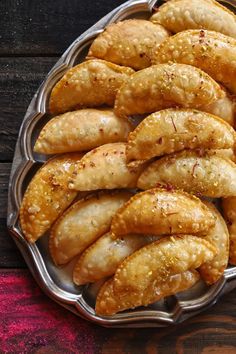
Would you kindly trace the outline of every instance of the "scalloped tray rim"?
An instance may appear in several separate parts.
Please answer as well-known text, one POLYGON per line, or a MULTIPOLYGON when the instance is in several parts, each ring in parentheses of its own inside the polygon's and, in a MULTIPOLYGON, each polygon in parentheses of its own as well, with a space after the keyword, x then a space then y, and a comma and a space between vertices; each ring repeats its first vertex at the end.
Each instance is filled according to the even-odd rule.
MULTIPOLYGON (((17 224, 18 220, 18 213, 21 197, 20 192, 20 188, 28 171, 37 161, 35 160, 29 145, 33 129, 42 116, 46 113, 46 103, 44 95, 45 86, 51 89, 68 68, 72 67, 79 52, 110 23, 121 20, 134 13, 144 11, 150 13, 153 7, 159 1, 153 0, 130 0, 113 10, 75 40, 64 53, 48 74, 31 101, 26 113, 20 129, 15 151, 10 178, 8 194, 8 208, 7 227, 12 237, 23 256, 29 268, 35 279, 43 291, 56 302, 81 317, 100 325, 107 327, 162 327, 181 322, 213 305, 225 293, 236 287, 236 267, 231 267, 226 270, 223 277, 215 284, 209 288, 206 294, 197 299, 185 301, 177 301, 172 312, 138 310, 133 312, 129 312, 121 313, 111 317, 103 317, 95 315, 94 310, 86 303, 81 294, 77 295, 68 292, 60 288, 51 278, 45 266, 43 258, 35 244, 29 244, 24 238, 17 224)), ((236 8, 236 0, 225 0, 220 2, 227 3, 236 8)))

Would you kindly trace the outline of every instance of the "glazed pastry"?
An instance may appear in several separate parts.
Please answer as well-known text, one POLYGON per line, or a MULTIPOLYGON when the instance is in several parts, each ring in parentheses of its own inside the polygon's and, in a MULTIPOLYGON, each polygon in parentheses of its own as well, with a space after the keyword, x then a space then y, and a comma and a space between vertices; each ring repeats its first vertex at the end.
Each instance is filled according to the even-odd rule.
POLYGON ((142 292, 128 292, 120 294, 116 294, 113 287, 114 283, 114 279, 110 279, 104 283, 98 294, 96 301, 96 306, 95 310, 96 314, 103 316, 107 316, 115 314, 122 311, 140 306, 146 306, 159 300, 164 297, 166 297, 188 289, 192 287, 199 279, 200 277, 198 272, 194 270, 178 274, 172 275, 163 282, 153 282, 152 286, 148 287, 148 291, 142 292))
POLYGON ((230 90, 234 94, 236 94, 236 39, 224 35, 216 32, 204 30, 190 30, 181 32, 165 40, 160 47, 158 47, 153 57, 153 64, 172 62, 192 65, 197 67, 208 73, 211 77, 220 82, 230 90))
POLYGON ((178 106, 188 108, 197 108, 201 109, 202 106, 211 104, 221 98, 225 97, 226 93, 211 77, 199 69, 192 66, 181 64, 162 64, 155 65, 137 72, 128 79, 121 87, 116 97, 115 106, 115 112, 118 116, 125 117, 133 115, 155 112, 162 109, 178 106))
POLYGON ((201 109, 202 111, 210 113, 223 119, 229 124, 235 127, 236 106, 236 102, 234 97, 226 92, 225 91, 225 95, 223 98, 219 99, 212 103, 211 104, 202 106, 201 109))
POLYGON ((112 218, 118 209, 130 198, 132 194, 128 192, 110 193, 101 193, 79 201, 71 206, 57 221, 52 228, 50 237, 49 246, 50 252, 53 259, 54 263, 59 265, 67 263, 75 256, 82 252, 92 243, 98 238, 110 229, 112 218))
POLYGON ((210 261, 205 263, 198 269, 200 273, 202 279, 209 285, 213 284, 219 280, 223 274, 228 264, 229 256, 229 233, 225 221, 219 212, 214 205, 206 201, 205 203, 211 211, 214 216, 216 221, 215 225, 204 238, 206 240, 213 244, 217 248, 217 253, 215 257, 210 261))
POLYGON ((236 158, 235 153, 233 148, 228 148, 230 149, 226 149, 206 150, 206 153, 209 155, 217 155, 223 157, 223 158, 232 160, 235 164, 236 160, 236 158))
POLYGON ((83 252, 75 266, 73 273, 73 281, 78 285, 94 282, 114 274, 119 264, 128 256, 135 251, 143 246, 156 240, 157 236, 140 237, 140 235, 127 235, 121 238, 114 239, 111 233, 108 233, 99 238, 99 239, 83 252))
POLYGON ((96 107, 105 104, 109 106, 113 105, 117 91, 120 87, 134 71, 130 68, 120 66, 101 60, 89 60, 91 61, 84 62, 68 70, 59 82, 55 86, 52 91, 50 98, 49 106, 51 114, 57 114, 84 107, 96 107))
POLYGON ((222 200, 222 204, 223 212, 225 219, 226 220, 230 236, 230 248, 229 259, 229 263, 233 265, 236 265, 236 197, 230 197, 222 200))
POLYGON ((200 111, 189 109, 167 109, 152 114, 142 121, 133 132, 129 134, 126 150, 127 161, 140 160, 145 160, 157 156, 168 154, 185 149, 203 148, 214 149, 221 149, 233 148, 236 138, 235 130, 223 120, 215 116, 200 111))
POLYGON ((86 109, 70 112, 69 112, 51 119, 42 130, 35 144, 34 149, 35 152, 45 154, 51 154, 75 151, 87 151, 104 144, 116 142, 127 141, 127 137, 129 133, 133 129, 128 120, 119 118, 114 114, 112 110, 86 109))
POLYGON ((131 67, 137 70, 145 68, 151 65, 151 59, 152 49, 160 44, 164 39, 168 38, 169 33, 165 28, 160 25, 153 24, 152 22, 140 19, 129 19, 121 22, 110 24, 93 42, 89 50, 88 58, 99 58, 121 65, 131 67))
POLYGON ((177 188, 200 195, 213 198, 236 196, 236 165, 230 160, 222 157, 216 154, 210 154, 193 151, 185 151, 164 157, 154 162, 143 172, 138 181, 137 186, 141 189, 149 189, 155 186, 170 185, 177 188))
POLYGON ((172 32, 175 33, 189 29, 206 29, 215 31, 236 38, 236 17, 233 13, 216 1, 210 0, 172 0, 159 7, 157 12, 149 19, 154 23, 160 24, 172 32))
POLYGON ((119 210, 113 218, 111 228, 112 233, 116 236, 124 235, 132 233, 157 235, 184 234, 190 233, 194 235, 208 234, 209 229, 215 224, 214 217, 208 208, 196 197, 181 191, 169 189, 171 190, 156 188, 135 195, 126 203, 119 210))
POLYGON ((156 285, 160 284, 173 275, 185 272, 185 271, 199 268, 202 264, 211 261, 217 253, 216 247, 204 239, 190 235, 184 235, 182 236, 169 236, 148 245, 135 252, 123 261, 116 271, 114 278, 114 291, 117 295, 120 294, 129 292, 140 293, 145 292, 149 293, 149 289, 156 285))
POLYGON ((83 155, 76 153, 78 154, 66 154, 51 159, 42 166, 36 173, 29 184, 25 193, 23 199, 20 209, 20 223, 23 233, 27 240, 33 243, 46 232, 65 209, 70 205, 77 195, 78 192, 68 189, 68 182, 74 171, 74 167, 83 155))
POLYGON ((138 167, 130 168, 126 165, 126 159, 125 155, 126 143, 115 143, 103 145, 87 153, 78 164, 75 172, 69 184, 69 188, 81 191, 87 191, 101 189, 130 188, 135 188, 138 178, 145 167, 145 165, 139 165, 138 167))

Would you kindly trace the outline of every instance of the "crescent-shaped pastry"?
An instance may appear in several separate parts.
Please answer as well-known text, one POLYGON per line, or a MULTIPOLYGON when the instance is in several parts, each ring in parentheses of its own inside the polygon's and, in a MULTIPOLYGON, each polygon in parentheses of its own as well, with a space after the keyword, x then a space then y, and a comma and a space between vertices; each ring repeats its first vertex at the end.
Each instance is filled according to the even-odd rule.
POLYGON ((229 263, 233 265, 236 265, 236 197, 230 197, 222 200, 222 206, 225 219, 226 220, 230 236, 230 246, 229 259, 229 263))
POLYGON ((114 276, 114 291, 117 295, 120 294, 130 292, 136 292, 140 293, 143 291, 148 292, 150 288, 163 282, 171 276, 177 274, 190 270, 198 268, 204 263, 211 261, 217 253, 216 247, 204 239, 190 235, 184 235, 182 236, 169 236, 148 245, 135 252, 124 260, 119 267, 118 267, 114 276))
POLYGON ((171 185, 176 188, 182 189, 189 192, 208 197, 217 198, 223 197, 236 196, 236 164, 230 160, 222 157, 217 154, 204 154, 194 151, 185 151, 164 157, 154 162, 143 172, 138 181, 137 186, 141 189, 149 189, 156 186, 171 185))
POLYGON ((50 98, 49 106, 51 114, 57 114, 83 107, 93 107, 100 106, 104 104, 111 106, 113 105, 117 91, 120 87, 134 71, 130 68, 116 65, 112 63, 96 59, 98 60, 90 60, 82 63, 68 70, 59 82, 53 88, 50 98))
POLYGON ((162 109, 179 106, 187 108, 201 108, 202 106, 211 104, 226 95, 222 88, 208 75, 199 69, 189 65, 181 64, 162 64, 155 65, 137 72, 130 77, 121 87, 117 94, 115 102, 115 112, 118 116, 125 117, 133 115, 155 112, 162 109))
POLYGON ((82 253, 78 261, 75 266, 73 273, 73 281, 78 285, 95 282, 103 278, 110 276, 114 274, 119 264, 128 256, 138 249, 147 244, 156 241, 157 237, 154 236, 140 237, 140 235, 127 235, 121 238, 114 239, 113 235, 110 232, 101 237, 82 253))
POLYGON ((151 159, 153 157, 168 154, 185 149, 205 148, 212 149, 220 149, 231 148, 235 145, 236 135, 234 129, 223 120, 215 116, 200 111, 189 109, 167 109, 152 114, 142 121, 133 132, 129 134, 126 150, 127 161, 151 159))
MULTIPOLYGON (((235 164, 236 161, 236 158, 235 153, 233 148, 228 148, 230 149, 226 149, 206 150, 206 153, 209 155, 217 155, 223 157, 223 158, 232 160, 235 164)), ((205 151, 204 152, 205 154, 205 151)))
POLYGON ((125 235, 132 233, 143 234, 161 235, 182 234, 186 234, 190 233, 194 235, 199 235, 206 234, 214 224, 214 217, 208 208, 196 197, 181 191, 175 190, 169 190, 156 188, 154 189, 139 193, 134 196, 120 208, 113 218, 111 228, 112 233, 116 236, 125 235))
POLYGON ((75 256, 82 252, 93 242, 99 237, 109 230, 111 224, 112 218, 118 209, 130 198, 132 194, 128 192, 120 192, 118 193, 108 194, 106 193, 98 194, 89 198, 79 201, 71 206, 56 222, 52 228, 49 243, 49 247, 54 263, 59 265, 67 263, 75 256))
POLYGON ((214 206, 213 204, 205 202, 205 203, 211 211, 214 216, 216 221, 214 226, 204 238, 206 240, 213 244, 217 248, 217 253, 215 257, 210 261, 205 263, 198 269, 200 273, 202 279, 209 285, 214 284, 223 274, 228 264, 229 256, 229 233, 225 221, 219 212, 214 206))
POLYGON ((81 191, 87 191, 101 189, 132 188, 135 188, 138 179, 145 166, 144 164, 132 168, 127 166, 125 153, 126 145, 125 143, 115 143, 103 145, 87 153, 77 165, 76 171, 70 181, 69 188, 81 191))
POLYGON ((74 153, 76 154, 66 154, 51 159, 40 168, 32 179, 28 186, 23 198, 20 209, 20 222, 23 233, 27 240, 33 243, 46 232, 63 211, 70 205, 77 195, 78 192, 68 189, 68 182, 72 176, 76 164, 83 155, 74 153))
POLYGON ((158 11, 149 19, 154 23, 160 24, 169 30, 174 33, 180 32, 189 29, 206 29, 215 31, 236 38, 236 17, 233 13, 216 1, 210 0, 172 0, 159 7, 158 11))
POLYGON ((197 67, 208 73, 211 77, 225 85, 233 94, 236 94, 236 39, 224 35, 213 31, 201 30, 190 30, 181 32, 165 40, 157 49, 153 56, 153 64, 172 62, 192 65, 197 67))
POLYGON ((121 65, 131 67, 137 70, 145 68, 151 65, 151 59, 152 49, 156 47, 168 37, 169 33, 165 28, 160 25, 156 25, 149 21, 140 19, 129 19, 121 22, 110 24, 93 42, 89 50, 88 58, 99 58, 121 65))
POLYGON ((87 151, 104 144, 109 143, 127 141, 128 133, 133 130, 132 126, 127 119, 122 119, 116 116, 113 111, 108 109, 104 110, 94 109, 83 109, 77 111, 69 112, 53 118, 44 126, 35 144, 34 149, 35 152, 45 154, 52 154, 76 151, 87 151))
POLYGON ((210 113, 223 119, 229 124, 232 126, 235 126, 236 108, 236 102, 234 97, 225 92, 225 96, 223 98, 219 99, 208 105, 205 105, 201 107, 202 111, 210 113))
POLYGON ((153 282, 152 286, 148 288, 148 291, 140 292, 129 292, 122 294, 116 294, 113 287, 114 283, 114 279, 110 279, 104 283, 99 292, 96 301, 96 306, 95 310, 96 314, 103 316, 109 316, 125 310, 134 308, 140 306, 146 306, 159 300, 165 297, 179 293, 190 288, 198 281, 200 277, 198 272, 194 270, 190 271, 187 271, 183 273, 171 276, 161 283, 153 282))

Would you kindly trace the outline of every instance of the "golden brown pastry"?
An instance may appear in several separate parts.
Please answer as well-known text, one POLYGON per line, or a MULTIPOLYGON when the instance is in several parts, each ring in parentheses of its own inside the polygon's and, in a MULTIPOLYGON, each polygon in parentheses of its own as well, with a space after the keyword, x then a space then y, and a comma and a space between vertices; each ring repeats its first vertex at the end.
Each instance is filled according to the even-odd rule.
POLYGON ((141 165, 131 168, 126 165, 126 157, 125 155, 126 143, 114 143, 103 145, 87 153, 77 165, 75 172, 69 183, 69 188, 81 191, 87 191, 101 189, 130 188, 135 188, 138 178, 145 167, 145 165, 141 165))
POLYGON ((230 246, 229 259, 229 263, 233 265, 236 265, 236 197, 230 197, 222 200, 222 204, 223 212, 225 219, 226 220, 230 236, 230 246))
POLYGON ((84 62, 68 70, 62 78, 54 87, 52 91, 49 104, 50 112, 53 114, 57 114, 84 107, 93 107, 100 106, 104 104, 111 106, 113 105, 117 91, 120 87, 134 71, 130 68, 120 66, 98 59, 84 62))
POLYGON ((145 68, 151 65, 151 59, 152 49, 160 44, 164 39, 168 38, 169 33, 165 28, 160 25, 156 25, 149 21, 140 19, 129 19, 121 22, 110 24, 93 42, 89 50, 88 58, 99 58, 121 65, 131 67, 137 70, 145 68))
POLYGON ((153 64, 172 62, 192 65, 197 67, 208 73, 211 77, 225 85, 233 94, 236 94, 236 39, 224 35, 213 31, 201 30, 189 30, 187 31, 181 32, 165 40, 160 47, 158 47, 153 57, 153 64))
POLYGON ((232 160, 235 164, 236 160, 236 158, 235 153, 233 148, 228 148, 230 149, 220 149, 206 150, 206 153, 209 155, 217 155, 222 157, 228 159, 232 160))
POLYGON ((198 269, 200 273, 202 279, 209 285, 213 284, 218 281, 223 274, 228 264, 229 256, 229 235, 227 227, 225 221, 219 212, 214 205, 206 201, 205 203, 211 211, 214 216, 216 221, 215 225, 204 238, 206 240, 213 244, 216 248, 217 252, 216 256, 212 260, 201 265, 202 266, 198 269))
POLYGON ((183 273, 173 275, 166 279, 162 282, 155 282, 155 280, 149 288, 148 286, 148 291, 140 292, 128 292, 120 294, 116 294, 113 287, 114 283, 114 279, 110 279, 104 283, 98 294, 96 301, 96 306, 95 310, 96 314, 103 316, 109 316, 128 309, 134 308, 140 306, 146 306, 159 300, 164 297, 172 295, 190 288, 198 281, 200 277, 198 272, 194 270, 190 271, 187 271, 183 273))
POLYGON ((79 201, 71 206, 55 223, 51 231, 49 246, 51 255, 55 264, 64 264, 70 261, 75 256, 81 253, 99 237, 109 230, 112 218, 118 209, 130 198, 132 194, 128 192, 110 193, 101 193, 79 201))
POLYGON ((233 13, 216 1, 210 0, 172 0, 159 7, 157 12, 150 19, 153 23, 157 23, 162 25, 169 30, 174 33, 190 29, 206 29, 215 31, 236 38, 236 17, 233 13))
POLYGON ((130 115, 134 115, 155 112, 162 109, 178 106, 188 108, 201 108, 202 106, 211 104, 221 98, 225 97, 225 93, 217 83, 205 73, 199 69, 192 66, 181 64, 161 64, 149 67, 133 74, 121 87, 116 97, 115 106, 115 112, 118 116, 127 117, 130 115))
POLYGON ((185 151, 164 157, 154 162, 143 172, 138 181, 137 186, 141 189, 149 189, 157 186, 168 185, 185 190, 185 191, 208 197, 217 198, 223 197, 236 196, 236 165, 230 160, 222 157, 216 154, 210 154, 193 151, 185 151))
POLYGON ((185 149, 203 148, 214 149, 221 149, 233 148, 236 138, 235 130, 223 120, 215 116, 199 111, 191 109, 167 109, 152 114, 142 121, 133 132, 129 134, 126 150, 127 161, 140 160, 145 160, 157 156, 168 154, 185 149))
POLYGON ((35 152, 45 154, 51 154, 75 151, 87 151, 104 144, 109 143, 127 141, 128 133, 134 129, 128 120, 117 117, 112 110, 106 109, 84 109, 76 111, 69 112, 51 119, 43 128, 35 144, 34 149, 35 152))
POLYGON ((101 237, 82 253, 78 261, 75 266, 73 273, 73 281, 78 285, 94 282, 114 274, 118 266, 125 258, 138 249, 147 244, 157 240, 157 236, 152 236, 140 237, 140 235, 127 235, 121 238, 114 239, 114 238, 110 232, 101 237))
POLYGON ((182 236, 169 236, 148 245, 135 252, 124 260, 118 268, 114 276, 114 291, 117 295, 120 294, 130 292, 139 293, 146 292, 156 284, 157 285, 165 281, 173 275, 182 273, 188 270, 199 268, 202 264, 211 261, 217 253, 216 247, 204 239, 190 235, 184 235, 182 236))
POLYGON ((111 228, 112 233, 116 236, 125 235, 132 233, 157 235, 184 234, 190 233, 194 235, 200 235, 208 233, 209 229, 214 225, 214 217, 208 208, 196 197, 181 191, 168 188, 169 190, 157 188, 134 195, 127 203, 125 203, 113 217, 111 228))
POLYGON ((45 233, 64 210, 70 205, 77 195, 78 192, 68 189, 68 182, 73 174, 75 165, 82 156, 81 154, 66 154, 51 159, 47 162, 39 169, 30 182, 24 195, 20 210, 20 224, 23 232, 28 241, 34 242, 45 233))
POLYGON ((225 96, 222 98, 208 105, 205 105, 201 107, 202 111, 210 113, 223 119, 229 124, 232 126, 235 126, 236 106, 236 102, 234 97, 226 92, 225 91, 225 96))

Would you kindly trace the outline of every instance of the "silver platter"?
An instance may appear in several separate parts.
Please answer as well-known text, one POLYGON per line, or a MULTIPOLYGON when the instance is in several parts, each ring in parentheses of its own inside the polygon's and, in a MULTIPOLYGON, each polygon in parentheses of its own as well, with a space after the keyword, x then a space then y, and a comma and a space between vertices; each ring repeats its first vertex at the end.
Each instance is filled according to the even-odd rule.
MULTIPOLYGON (((48 100, 52 88, 67 70, 83 60, 93 40, 108 24, 128 18, 149 18, 154 5, 158 7, 162 1, 150 0, 130 0, 115 9, 75 40, 62 56, 49 73, 33 98, 28 108, 20 130, 15 152, 12 168, 9 187, 7 225, 12 237, 23 256, 31 272, 43 291, 55 301, 77 315, 102 326, 111 327, 162 327, 181 322, 213 305, 221 296, 236 287, 236 267, 229 267, 225 272, 223 277, 213 286, 209 287, 200 282, 191 289, 174 296, 169 297, 146 308, 140 308, 122 313, 109 317, 101 317, 96 315, 94 309, 95 297, 101 283, 90 286, 82 286, 78 287, 73 284, 71 275, 73 267, 72 263, 65 267, 55 267, 48 252, 48 234, 44 235, 36 244, 30 244, 24 239, 19 225, 18 214, 22 197, 27 185, 36 171, 45 160, 45 156, 33 153, 34 142, 44 124, 49 120, 48 109, 48 100)), ((236 0, 225 0, 220 2, 236 12, 236 0)))

